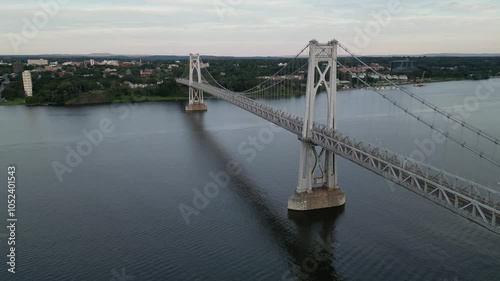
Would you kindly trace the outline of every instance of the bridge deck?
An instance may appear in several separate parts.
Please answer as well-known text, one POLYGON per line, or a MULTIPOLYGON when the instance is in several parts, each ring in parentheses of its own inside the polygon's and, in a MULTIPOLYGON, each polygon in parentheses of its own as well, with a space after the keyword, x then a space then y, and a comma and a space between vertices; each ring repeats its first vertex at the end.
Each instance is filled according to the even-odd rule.
MULTIPOLYGON (((324 125, 315 123, 312 135, 311 142, 316 145, 327 149, 342 157, 355 163, 448 209, 499 234, 500 234, 500 193, 478 184, 465 179, 423 164, 396 153, 359 142, 353 140, 337 131, 330 130, 324 125)), ((281 127, 299 136, 302 134, 303 119, 299 117, 251 99, 241 94, 202 83, 194 83, 190 86, 231 103, 281 127)), ((175 79, 180 84, 189 86, 189 81, 185 79, 175 79)))

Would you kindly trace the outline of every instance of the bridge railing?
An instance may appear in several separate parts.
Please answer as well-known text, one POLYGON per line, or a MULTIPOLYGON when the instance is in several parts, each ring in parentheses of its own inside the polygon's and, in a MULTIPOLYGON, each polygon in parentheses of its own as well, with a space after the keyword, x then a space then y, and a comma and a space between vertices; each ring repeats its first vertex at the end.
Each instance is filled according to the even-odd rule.
POLYGON ((317 139, 325 138, 331 138, 332 140, 339 141, 356 150, 376 157, 401 169, 418 175, 430 181, 438 183, 461 193, 495 209, 500 210, 500 192, 489 188, 461 177, 452 174, 429 165, 418 162, 415 160, 389 150, 380 148, 371 144, 367 144, 358 141, 337 131, 333 132, 329 131, 327 127, 321 124, 315 124, 314 133, 319 136, 312 136, 317 139))
MULTIPOLYGON (((331 130, 322 124, 314 123, 312 142, 323 147, 328 146, 334 150, 340 143, 344 148, 377 158, 388 164, 393 168, 406 171, 415 174, 425 182, 433 182, 462 194, 462 195, 477 201, 485 207, 500 210, 500 192, 471 181, 436 168, 416 161, 403 155, 366 143, 356 140, 338 131, 331 130)), ((249 98, 236 92, 218 88, 207 84, 202 84, 196 83, 191 86, 217 97, 228 101, 238 106, 280 126, 300 136, 302 131, 303 122, 303 118, 297 116, 249 98)), ((189 81, 185 79, 176 79, 179 84, 189 85, 189 81)))

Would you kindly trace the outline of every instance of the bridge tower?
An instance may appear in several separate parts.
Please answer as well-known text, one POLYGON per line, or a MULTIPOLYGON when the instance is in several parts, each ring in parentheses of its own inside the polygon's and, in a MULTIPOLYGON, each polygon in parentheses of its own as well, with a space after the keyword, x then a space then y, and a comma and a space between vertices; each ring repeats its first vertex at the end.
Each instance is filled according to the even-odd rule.
POLYGON ((201 68, 202 68, 200 56, 199 54, 190 54, 189 71, 189 103, 186 107, 186 111, 207 111, 207 107, 204 103, 204 98, 203 91, 193 88, 192 86, 195 80, 194 77, 196 75, 196 83, 202 83, 201 68))
POLYGON ((337 184, 337 170, 335 154, 323 148, 316 146, 310 141, 312 134, 314 119, 314 109, 316 96, 320 88, 324 88, 328 96, 328 116, 327 127, 331 130, 335 130, 337 125, 336 114, 337 76, 337 54, 338 42, 334 40, 324 44, 319 43, 315 40, 311 40, 309 46, 309 64, 306 95, 306 104, 303 128, 302 134, 299 138, 301 142, 301 150, 298 183, 295 194, 290 197, 288 201, 288 210, 303 211, 336 207, 345 205, 345 193, 341 191, 337 184))

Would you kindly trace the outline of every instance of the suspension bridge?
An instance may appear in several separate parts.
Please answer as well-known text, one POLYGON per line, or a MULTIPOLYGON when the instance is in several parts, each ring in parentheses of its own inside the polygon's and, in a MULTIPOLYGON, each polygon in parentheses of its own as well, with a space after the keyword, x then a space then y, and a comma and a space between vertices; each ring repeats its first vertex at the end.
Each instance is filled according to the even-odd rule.
MULTIPOLYGON (((436 123, 412 111, 402 102, 392 95, 370 87, 369 83, 354 73, 339 56, 339 49, 347 56, 363 65, 365 69, 383 77, 381 73, 364 62, 336 40, 321 44, 313 39, 294 57, 272 76, 262 77, 264 81, 253 88, 243 92, 235 92, 221 85, 210 73, 198 54, 190 54, 189 72, 175 80, 180 84, 189 87, 189 102, 186 111, 205 111, 204 93, 226 101, 279 126, 298 136, 301 146, 297 189, 288 201, 288 210, 303 211, 342 206, 346 201, 345 192, 340 189, 337 180, 337 156, 347 159, 427 199, 500 235, 500 192, 483 185, 420 162, 409 157, 355 139, 341 132, 337 127, 337 91, 339 67, 346 73, 359 79, 360 83, 372 90, 395 107, 441 136, 496 168, 500 168, 500 164, 494 157, 477 147, 443 128, 437 127, 436 123), (286 97, 306 92, 306 102, 304 118, 297 116, 264 103, 266 96, 286 97), (327 123, 323 124, 314 120, 315 100, 319 91, 325 91, 328 97, 327 108, 327 123), (308 59, 303 57, 308 49, 308 59)), ((438 107, 412 92, 384 78, 386 82, 410 100, 420 104, 441 117, 448 122, 457 126, 495 147, 500 146, 500 140, 478 129, 461 118, 438 107)))

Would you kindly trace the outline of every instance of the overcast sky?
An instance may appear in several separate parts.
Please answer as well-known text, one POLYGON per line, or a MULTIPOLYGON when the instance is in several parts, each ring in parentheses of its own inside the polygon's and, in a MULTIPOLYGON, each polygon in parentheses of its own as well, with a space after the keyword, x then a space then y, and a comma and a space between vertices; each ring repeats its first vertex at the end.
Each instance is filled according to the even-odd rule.
POLYGON ((52 53, 77 54, 100 53, 129 54, 162 54, 185 55, 192 51, 206 55, 225 55, 238 56, 291 55, 296 53, 312 39, 326 41, 335 38, 360 54, 371 55, 443 53, 500 53, 500 0, 455 1, 427 0, 358 0, 185 0, 60 0, 59 11, 44 17, 44 10, 38 3, 53 3, 58 0, 3 0, 0 9, 0 54, 45 54, 52 53), (375 13, 384 15, 382 20, 376 20, 375 13), (23 28, 31 32, 23 34, 23 28))

